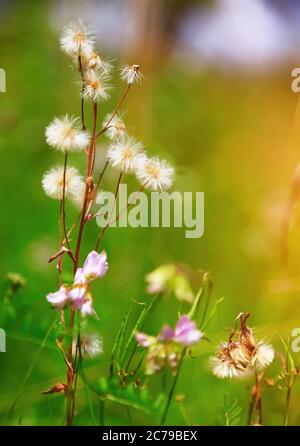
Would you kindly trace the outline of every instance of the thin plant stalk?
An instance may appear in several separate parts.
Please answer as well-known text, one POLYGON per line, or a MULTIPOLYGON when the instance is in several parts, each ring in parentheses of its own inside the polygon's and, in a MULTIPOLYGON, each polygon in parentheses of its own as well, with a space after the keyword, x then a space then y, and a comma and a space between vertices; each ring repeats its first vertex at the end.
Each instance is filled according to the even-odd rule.
POLYGON ((161 426, 163 426, 166 420, 167 415, 172 401, 176 386, 181 369, 183 361, 184 358, 187 350, 187 348, 184 348, 181 354, 176 373, 173 379, 173 381, 170 390, 167 401, 161 420, 161 426))
POLYGON ((103 128, 102 128, 96 136, 97 137, 98 137, 104 133, 108 129, 111 122, 119 110, 125 99, 130 89, 131 85, 129 83, 124 93, 119 101, 110 118, 103 128))
MULTIPOLYGON (((85 194, 84 199, 79 230, 76 247, 74 265, 73 272, 75 276, 78 267, 80 252, 82 238, 85 222, 86 224, 86 210, 88 203, 88 196, 91 188, 92 168, 92 162, 95 148, 97 117, 97 103, 93 102, 93 130, 92 137, 89 149, 87 166, 85 194)), ((74 396, 73 388, 74 372, 73 367, 68 367, 67 372, 67 387, 66 424, 71 425, 73 420, 74 412, 73 402, 74 396)), ((69 364, 73 364, 72 356, 73 332, 75 312, 74 308, 70 308, 69 330, 70 342, 67 357, 69 364)))

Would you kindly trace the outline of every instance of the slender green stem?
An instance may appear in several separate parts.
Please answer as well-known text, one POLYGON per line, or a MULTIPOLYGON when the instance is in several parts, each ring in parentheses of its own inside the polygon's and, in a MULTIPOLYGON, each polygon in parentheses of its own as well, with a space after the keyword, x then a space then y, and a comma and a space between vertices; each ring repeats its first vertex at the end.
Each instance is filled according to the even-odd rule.
POLYGON ((171 386, 167 401, 161 420, 161 426, 163 426, 166 420, 167 415, 170 407, 175 390, 178 379, 181 369, 183 361, 184 358, 187 350, 187 348, 184 348, 182 352, 179 360, 178 367, 171 386))
POLYGON ((14 399, 7 414, 7 419, 11 416, 18 401, 30 377, 42 351, 46 346, 49 337, 51 332, 53 329, 56 322, 56 316, 55 318, 52 322, 37 351, 27 371, 24 378, 14 399))
POLYGON ((104 421, 105 402, 105 399, 101 397, 100 398, 100 403, 99 412, 99 416, 100 426, 105 426, 104 421))

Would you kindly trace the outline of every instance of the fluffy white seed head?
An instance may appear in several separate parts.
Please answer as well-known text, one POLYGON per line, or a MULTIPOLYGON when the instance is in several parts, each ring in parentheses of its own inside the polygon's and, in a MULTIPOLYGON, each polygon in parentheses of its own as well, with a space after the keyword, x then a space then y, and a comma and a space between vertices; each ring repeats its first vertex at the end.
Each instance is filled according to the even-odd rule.
POLYGON ((105 133, 109 139, 114 140, 116 140, 126 136, 126 127, 122 118, 119 114, 116 114, 110 121, 111 117, 112 116, 108 114, 105 119, 102 127, 106 127, 108 123, 108 125, 107 129, 105 133))
POLYGON ((88 51, 92 51, 94 46, 94 41, 88 28, 83 23, 82 19, 77 19, 76 21, 72 22, 64 28, 60 40, 60 44, 63 51, 70 55, 77 55, 81 53, 81 51, 87 52, 88 51))
POLYGON ((237 377, 239 376, 239 372, 236 368, 234 364, 234 363, 229 360, 225 360, 216 356, 210 358, 210 366, 214 375, 219 378, 221 379, 237 377))
POLYGON ((84 74, 84 87, 83 91, 82 96, 85 99, 91 100, 95 102, 102 100, 107 100, 109 96, 108 92, 110 88, 107 84, 108 78, 104 73, 100 73, 94 70, 87 70, 84 74))
POLYGON ((80 151, 85 149, 89 142, 89 137, 88 133, 80 128, 79 119, 66 115, 61 118, 56 118, 50 123, 46 129, 46 140, 49 145, 55 148, 64 152, 71 151, 80 151))
POLYGON ((171 188, 173 183, 174 169, 164 160, 160 160, 157 156, 153 158, 146 158, 139 168, 136 173, 138 179, 144 188, 154 191, 162 191, 171 188))
POLYGON ((120 139, 110 146, 108 152, 107 156, 113 167, 125 173, 130 173, 134 172, 140 168, 144 161, 145 157, 143 150, 143 145, 134 138, 129 136, 125 136, 120 139))
POLYGON ((140 71, 140 69, 139 65, 135 64, 131 66, 128 65, 124 66, 121 70, 121 79, 127 83, 129 85, 140 82, 142 80, 143 76, 140 71))
MULTIPOLYGON (((93 358, 98 356, 103 353, 103 341, 101 337, 100 337, 96 334, 85 334, 80 337, 81 351, 82 355, 89 358, 93 358)), ((73 344, 73 352, 77 351, 76 350, 77 343, 77 339, 75 337, 73 344)))
POLYGON ((263 342, 259 342, 257 345, 255 354, 252 361, 253 365, 255 365, 258 370, 262 370, 268 366, 273 362, 275 355, 273 347, 269 344, 263 342))
MULTIPOLYGON (((55 199, 62 199, 63 195, 64 174, 64 170, 63 166, 53 168, 44 174, 42 181, 42 185, 45 192, 50 198, 55 199)), ((67 167, 66 171, 65 180, 65 197, 73 198, 73 197, 78 195, 79 191, 81 190, 84 183, 83 178, 79 173, 77 169, 73 167, 67 167)))
POLYGON ((83 180, 83 182, 79 185, 78 186, 76 194, 72 194, 69 198, 70 198, 70 200, 73 204, 78 210, 82 210, 85 195, 86 185, 83 180))

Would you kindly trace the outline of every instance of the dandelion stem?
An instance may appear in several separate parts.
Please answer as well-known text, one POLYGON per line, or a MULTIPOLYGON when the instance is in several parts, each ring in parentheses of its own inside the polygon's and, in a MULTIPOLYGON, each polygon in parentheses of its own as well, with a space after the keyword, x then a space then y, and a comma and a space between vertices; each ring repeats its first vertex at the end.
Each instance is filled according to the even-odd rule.
POLYGON ((108 128, 111 122, 117 113, 124 101, 130 89, 131 85, 129 83, 126 89, 118 103, 110 118, 103 128, 102 128, 96 136, 97 137, 98 137, 105 132, 108 128))
POLYGON ((78 58, 78 62, 79 70, 81 75, 82 81, 82 86, 81 105, 81 114, 82 126, 82 130, 86 130, 85 120, 84 107, 84 100, 83 96, 84 90, 84 80, 82 64, 81 56, 79 53, 78 58))
POLYGON ((285 407, 284 420, 284 426, 288 426, 289 414, 290 405, 291 399, 292 388, 293 384, 290 382, 289 382, 287 390, 286 403, 285 407))
POLYGON ((108 160, 107 160, 101 172, 100 172, 98 180, 96 184, 95 188, 97 191, 99 187, 105 172, 108 166, 109 162, 108 160))
MULTIPOLYGON (((94 116, 93 125, 93 132, 88 154, 87 170, 86 175, 86 186, 81 218, 76 247, 73 272, 75 276, 78 267, 80 252, 82 238, 84 227, 86 220, 86 211, 88 203, 88 196, 92 186, 90 181, 92 174, 92 163, 95 146, 96 136, 97 112, 97 103, 93 102, 93 107, 94 116)), ((74 391, 73 386, 75 377, 76 379, 76 373, 74 374, 73 368, 67 368, 67 378, 68 390, 66 394, 67 398, 66 413, 66 425, 72 425, 73 418, 75 410, 74 399, 74 391)), ((69 331, 70 341, 67 358, 69 363, 73 365, 72 351, 73 337, 73 331, 75 312, 74 308, 70 307, 69 331)))

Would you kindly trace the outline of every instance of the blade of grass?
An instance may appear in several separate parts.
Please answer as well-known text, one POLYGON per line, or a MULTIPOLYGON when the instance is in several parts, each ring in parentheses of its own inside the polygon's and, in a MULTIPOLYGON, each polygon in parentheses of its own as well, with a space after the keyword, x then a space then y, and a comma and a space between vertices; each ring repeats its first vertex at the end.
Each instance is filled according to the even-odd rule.
POLYGON ((47 343, 48 338, 55 325, 56 321, 56 316, 55 318, 50 325, 50 326, 40 345, 29 367, 19 388, 13 401, 7 414, 7 419, 9 419, 12 414, 17 403, 28 381, 42 351, 45 347, 47 343))

